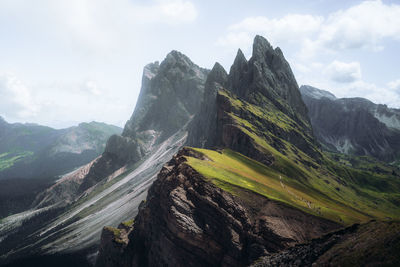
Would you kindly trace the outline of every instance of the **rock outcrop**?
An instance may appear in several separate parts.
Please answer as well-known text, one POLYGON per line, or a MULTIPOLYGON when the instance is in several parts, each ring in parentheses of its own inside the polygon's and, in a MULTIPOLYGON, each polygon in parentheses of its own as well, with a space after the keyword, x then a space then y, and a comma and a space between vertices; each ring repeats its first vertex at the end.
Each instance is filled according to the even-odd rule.
POLYGON ((133 228, 133 219, 132 221, 122 222, 117 228, 111 227, 104 227, 101 237, 101 245, 99 249, 99 257, 97 260, 98 264, 96 265, 99 267, 116 266, 120 263, 123 256, 125 250, 128 244, 129 240, 128 236, 132 232, 133 228))
MULTIPOLYGON (((304 213, 299 210, 271 200, 249 191, 244 191, 245 197, 237 197, 217 187, 202 176, 186 163, 186 156, 196 157, 208 160, 205 156, 188 148, 184 148, 165 165, 150 189, 146 201, 141 204, 132 231, 129 235, 129 242, 122 253, 118 250, 119 262, 113 261, 113 266, 241 266, 251 263, 262 255, 281 251, 296 244, 312 239, 337 228, 338 224, 304 213)), ((114 258, 112 250, 106 250, 102 249, 96 266, 105 266, 105 259, 114 258)), ((100 247, 108 247, 110 240, 104 240, 100 247)), ((103 235, 107 233, 105 228, 103 235)))
POLYGON ((127 122, 121 135, 114 135, 108 141, 104 152, 101 158, 93 166, 84 181, 80 187, 80 192, 84 191, 123 166, 137 162, 147 155, 159 144, 184 127, 200 109, 200 103, 198 100, 204 95, 204 86, 207 75, 209 71, 198 66, 191 61, 188 57, 177 51, 171 51, 160 64, 157 62, 149 64, 144 68, 142 79, 142 86, 138 100, 134 111, 131 117, 127 122))
POLYGON ((400 247, 400 222, 379 222, 373 221, 362 225, 356 224, 347 228, 328 234, 307 244, 298 245, 280 253, 275 253, 257 260, 252 266, 255 267, 280 266, 379 266, 399 266, 400 262, 400 257, 398 251, 400 247))
POLYGON ((302 86, 300 89, 302 93, 302 97, 308 108, 311 121, 316 138, 324 145, 326 149, 347 154, 372 156, 381 160, 390 161, 394 161, 400 157, 400 110, 396 109, 391 109, 384 105, 377 105, 366 99, 360 98, 343 98, 337 99, 332 93, 309 86, 302 86))
POLYGON ((221 147, 227 147, 266 164, 272 164, 274 160, 273 156, 256 140, 263 140, 278 151, 283 152, 288 150, 284 143, 289 142, 308 155, 318 161, 321 156, 317 144, 312 134, 312 130, 307 113, 307 109, 302 100, 297 83, 288 63, 279 48, 273 49, 266 39, 257 35, 254 40, 252 57, 247 61, 240 48, 228 75, 217 62, 206 80, 202 106, 193 120, 189 129, 188 145, 196 147, 212 148, 221 147))

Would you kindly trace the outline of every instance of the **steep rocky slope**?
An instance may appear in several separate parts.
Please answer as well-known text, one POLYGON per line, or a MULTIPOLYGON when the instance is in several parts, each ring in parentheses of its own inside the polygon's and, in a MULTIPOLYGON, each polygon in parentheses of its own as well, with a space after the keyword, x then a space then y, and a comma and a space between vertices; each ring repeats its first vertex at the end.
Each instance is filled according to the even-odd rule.
POLYGON ((329 193, 325 192, 312 199, 313 193, 310 187, 295 187, 290 181, 279 176, 274 183, 273 170, 235 152, 230 153, 188 148, 184 148, 165 165, 150 189, 146 201, 142 202, 132 227, 104 228, 96 266, 244 266, 254 263, 258 266, 311 266, 315 261, 324 266, 331 262, 361 266, 360 262, 367 262, 363 255, 377 263, 391 263, 400 261, 398 256, 392 254, 399 246, 400 227, 399 222, 382 222, 357 225, 333 232, 344 224, 349 225, 352 221, 335 220, 332 214, 336 212, 353 216, 353 221, 367 221, 374 217, 372 209, 369 216, 356 205, 352 207, 342 203, 329 201, 329 193), (307 203, 302 207, 301 202, 307 203))
POLYGON ((157 62, 147 65, 144 69, 142 79, 142 86, 136 106, 132 116, 125 126, 122 135, 114 135, 108 141, 104 152, 102 156, 94 165, 79 188, 81 193, 118 169, 128 164, 134 164, 150 153, 158 145, 183 128, 198 111, 200 105, 197 100, 204 94, 204 83, 209 70, 203 69, 196 65, 186 56, 176 51, 171 51, 160 64, 157 62))
POLYGON ((362 225, 356 224, 352 226, 324 236, 318 239, 313 240, 309 244, 299 245, 281 253, 276 253, 262 258, 257 261, 252 266, 256 267, 273 266, 398 266, 400 263, 400 257, 398 253, 400 246, 400 222, 379 222, 373 221, 362 225))
POLYGON ((384 105, 377 105, 368 100, 361 98, 344 98, 338 99, 331 93, 309 86, 302 86, 300 89, 304 101, 308 108, 311 121, 314 131, 316 137, 327 149, 347 154, 372 156, 382 160, 392 162, 400 157, 400 110, 396 109, 391 109, 384 105))
POLYGON ((309 156, 318 161, 321 156, 313 136, 311 126, 307 114, 307 109, 302 100, 299 92, 297 83, 288 64, 279 48, 273 49, 266 39, 260 36, 255 36, 252 56, 248 62, 239 49, 229 74, 217 63, 207 78, 201 110, 194 119, 190 128, 188 142, 190 146, 210 148, 221 147, 227 147, 235 150, 266 164, 272 164, 275 159, 265 146, 270 146, 279 151, 285 153, 289 150, 301 150, 309 156))
POLYGON ((28 261, 32 255, 55 254, 78 253, 79 257, 96 251, 103 225, 115 225, 136 215, 139 203, 146 197, 147 191, 163 164, 173 156, 185 142, 187 134, 187 125, 199 108, 198 98, 202 96, 206 77, 209 71, 194 64, 185 55, 173 50, 161 63, 153 63, 146 66, 143 73, 143 83, 138 103, 131 118, 126 124, 122 135, 113 135, 108 141, 104 153, 88 165, 64 177, 41 194, 36 200, 32 210, 5 218, 0 224, 0 263, 23 257, 28 261), (21 236, 30 236, 17 244, 14 240, 21 240, 21 236))
POLYGON ((295 244, 315 238, 338 227, 339 224, 305 213, 291 207, 246 190, 241 191, 242 195, 238 197, 227 192, 209 182, 187 163, 187 157, 194 157, 203 160, 210 160, 205 155, 190 149, 184 148, 168 163, 164 166, 150 190, 146 201, 141 204, 128 240, 121 240, 119 230, 110 231, 110 227, 103 230, 101 248, 97 266, 242 266, 252 262, 263 254, 280 251, 295 244), (119 249, 107 249, 107 247, 119 247, 119 249))

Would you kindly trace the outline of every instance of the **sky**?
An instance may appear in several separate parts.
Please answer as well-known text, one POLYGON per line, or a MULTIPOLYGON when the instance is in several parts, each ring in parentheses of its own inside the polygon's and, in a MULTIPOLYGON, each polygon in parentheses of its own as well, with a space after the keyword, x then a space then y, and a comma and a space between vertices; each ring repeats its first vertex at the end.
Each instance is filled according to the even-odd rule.
POLYGON ((279 46, 291 66, 299 85, 306 84, 330 91, 338 97, 364 97, 376 103, 386 104, 390 107, 400 108, 400 1, 302 0, 281 1, 257 0, 242 1, 228 0, 213 1, 203 0, 45 0, 0 0, 0 116, 11 122, 31 122, 58 128, 68 127, 84 121, 100 121, 121 126, 131 117, 140 90, 143 67, 150 62, 162 61, 171 50, 177 50, 185 54, 200 66, 211 69, 215 62, 220 62, 228 72, 238 48, 242 49, 248 59, 251 55, 252 41, 256 34, 264 35, 274 47, 279 46))

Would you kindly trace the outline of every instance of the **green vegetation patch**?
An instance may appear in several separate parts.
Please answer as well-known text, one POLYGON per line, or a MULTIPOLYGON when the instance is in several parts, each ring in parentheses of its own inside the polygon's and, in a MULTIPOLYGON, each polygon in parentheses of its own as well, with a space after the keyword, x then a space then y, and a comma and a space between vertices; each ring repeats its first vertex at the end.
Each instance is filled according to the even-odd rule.
POLYGON ((399 209, 389 200, 391 197, 397 199, 397 195, 392 193, 379 191, 375 188, 363 189, 356 189, 350 185, 345 186, 327 171, 323 169, 319 169, 312 172, 306 169, 300 164, 296 164, 287 159, 281 157, 278 166, 267 166, 226 148, 220 153, 215 151, 195 148, 193 149, 206 155, 211 161, 200 160, 188 156, 188 164, 216 185, 235 195, 234 187, 244 188, 271 199, 282 202, 311 214, 347 225, 357 222, 364 222, 374 218, 400 218, 399 209), (283 172, 279 170, 284 164, 288 165, 285 169, 292 168, 292 172, 283 172), (298 176, 305 176, 305 180, 298 176))
POLYGON ((104 229, 109 232, 113 234, 114 238, 120 238, 121 234, 121 230, 120 229, 108 226, 105 226, 104 229))
POLYGON ((24 158, 25 158, 29 157, 33 155, 33 152, 29 151, 23 151, 21 152, 17 152, 13 153, 7 152, 9 153, 4 153, 0 154, 0 171, 2 171, 11 167, 18 161, 24 158))
POLYGON ((130 227, 133 226, 134 222, 134 219, 129 220, 121 223, 126 227, 130 227))

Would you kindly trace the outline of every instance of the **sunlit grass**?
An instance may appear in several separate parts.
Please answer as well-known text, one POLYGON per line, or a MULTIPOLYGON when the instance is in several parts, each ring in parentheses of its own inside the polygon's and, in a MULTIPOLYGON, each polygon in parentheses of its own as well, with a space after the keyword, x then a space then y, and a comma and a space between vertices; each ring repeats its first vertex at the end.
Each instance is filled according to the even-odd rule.
MULTIPOLYGON (((234 190, 232 186, 243 188, 249 190, 273 200, 279 201, 300 209, 308 213, 338 222, 344 224, 348 224, 367 221, 372 218, 399 217, 397 208, 397 213, 385 206, 387 201, 382 202, 380 207, 371 200, 366 201, 365 196, 358 196, 351 188, 341 187, 339 192, 337 189, 337 184, 332 180, 329 185, 321 179, 316 178, 312 173, 303 173, 302 175, 307 177, 307 181, 303 182, 296 176, 287 176, 270 166, 267 166, 260 163, 231 150, 226 149, 221 153, 215 151, 195 148, 198 151, 206 155, 211 161, 188 157, 188 164, 212 182, 223 189, 234 194, 234 190)), ((383 196, 381 192, 372 191, 368 193, 372 195, 383 196)), ((289 160, 285 164, 291 164, 289 160)))

